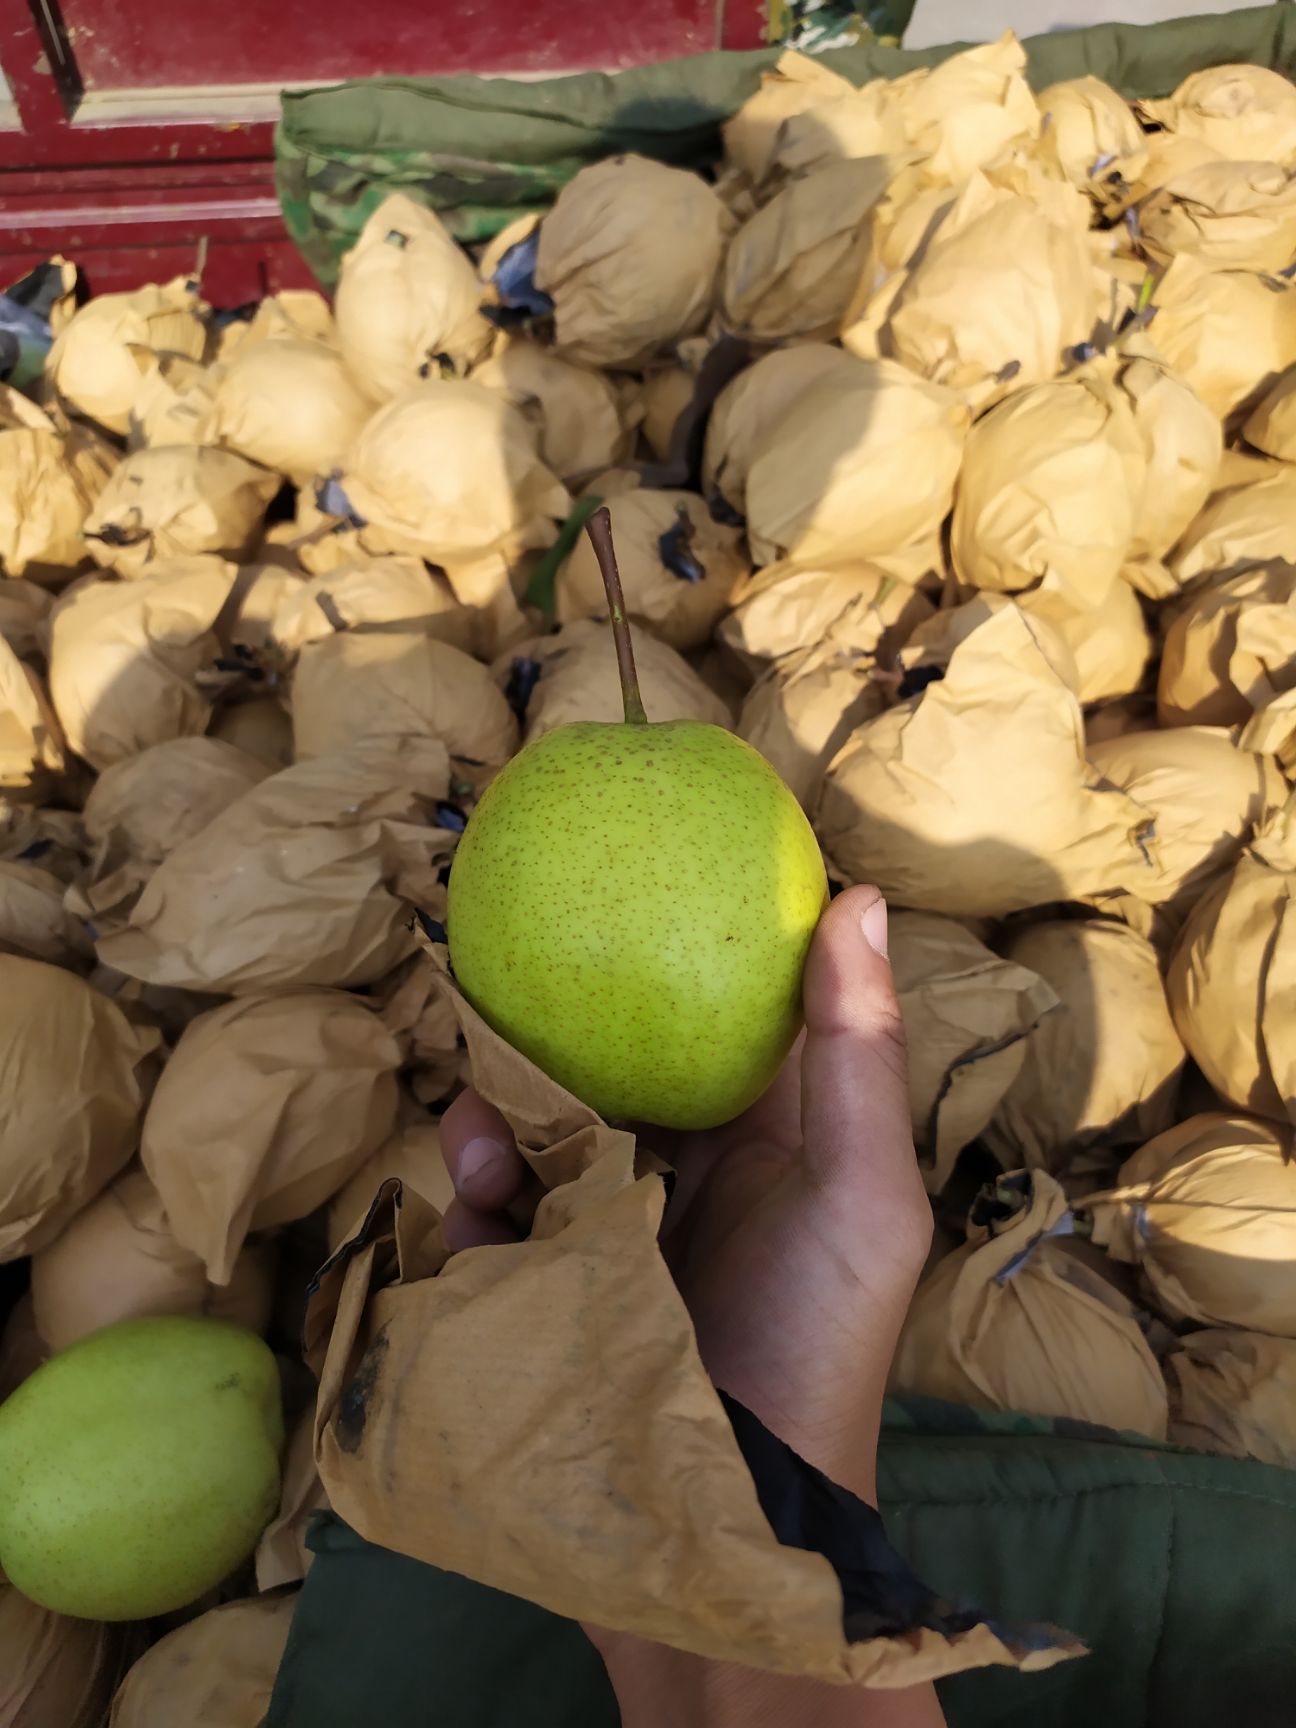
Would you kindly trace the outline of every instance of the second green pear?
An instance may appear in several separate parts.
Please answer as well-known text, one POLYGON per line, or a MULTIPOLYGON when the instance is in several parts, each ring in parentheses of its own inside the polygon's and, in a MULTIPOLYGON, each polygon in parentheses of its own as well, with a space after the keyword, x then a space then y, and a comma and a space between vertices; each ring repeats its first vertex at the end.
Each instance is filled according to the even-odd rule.
POLYGON ((706 1128, 729 1120, 753 1102, 772 1080, 800 1028, 802 965, 828 893, 821 853, 809 824, 786 784, 751 746, 718 726, 682 719, 657 723, 579 723, 558 727, 525 747, 492 782, 470 820, 452 866, 447 917, 451 961, 460 988, 494 1030, 606 1119, 641 1119, 680 1130, 706 1128))

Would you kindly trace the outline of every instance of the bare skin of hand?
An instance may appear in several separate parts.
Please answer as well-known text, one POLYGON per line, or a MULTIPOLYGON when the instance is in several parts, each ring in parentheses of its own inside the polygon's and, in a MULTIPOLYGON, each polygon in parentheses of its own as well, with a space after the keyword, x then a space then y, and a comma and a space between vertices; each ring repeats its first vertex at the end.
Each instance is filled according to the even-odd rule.
MULTIPOLYGON (((804 978, 805 1030, 770 1090, 745 1115, 714 1131, 675 1135, 644 1128, 641 1138, 673 1163, 678 1175, 661 1242, 693 1320, 701 1354, 714 1383, 750 1408, 772 1432, 842 1485, 874 1504, 877 1442, 886 1377, 906 1311, 930 1244, 931 1216, 913 1151, 902 1024, 886 952, 886 907, 875 888, 844 891, 827 909, 813 940, 804 978)), ((923 1728, 939 1728, 943 1718, 930 1685, 894 1693, 838 1688, 703 1660, 625 1635, 586 1627, 606 1661, 626 1728, 923 1728)), ((504 1207, 515 1209, 532 1182, 503 1117, 471 1090, 455 1101, 442 1120, 442 1148, 457 1195, 445 1219, 454 1249, 517 1239, 504 1207)))

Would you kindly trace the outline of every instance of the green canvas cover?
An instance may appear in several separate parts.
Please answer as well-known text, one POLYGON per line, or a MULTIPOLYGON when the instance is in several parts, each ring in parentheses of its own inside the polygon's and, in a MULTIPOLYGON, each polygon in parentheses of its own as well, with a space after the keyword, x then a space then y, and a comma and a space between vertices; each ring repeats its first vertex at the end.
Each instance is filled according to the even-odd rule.
MULTIPOLYGON (((285 93, 276 142, 278 187, 288 230, 323 285, 334 285, 340 260, 375 207, 392 191, 403 190, 436 210, 464 243, 483 240, 524 211, 546 208, 563 184, 584 165, 616 153, 635 152, 676 164, 702 166, 718 157, 720 124, 753 92, 782 49, 716 52, 612 74, 591 72, 530 82, 470 76, 363 80, 328 88, 285 93)), ((1036 88, 1090 72, 1129 96, 1166 96, 1194 69, 1231 62, 1251 62, 1296 74, 1296 7, 1280 4, 1147 26, 1109 25, 1027 39, 1028 75, 1036 88)), ((823 62, 858 84, 941 62, 966 44, 910 52, 874 43, 824 53, 823 62)))
MULTIPOLYGON (((1190 1452, 1074 1422, 981 1412, 927 1400, 888 1401, 879 1460, 879 1497, 891 1539, 920 1574, 953 1599, 976 1600, 1005 1618, 1050 1620, 1079 1634, 1091 1654, 1037 1674, 987 1669, 951 1677, 938 1688, 950 1728, 1216 1728, 1223 1721, 1264 1728, 1290 1723, 1296 1688, 1296 1640, 1291 1636, 1290 1579, 1296 1546, 1296 1474, 1255 1462, 1190 1452)), ((600 1661, 577 1627, 513 1597, 372 1546, 329 1515, 310 1536, 316 1558, 303 1590, 265 1728, 348 1728, 368 1720, 397 1728, 614 1728, 619 1714, 600 1661)))

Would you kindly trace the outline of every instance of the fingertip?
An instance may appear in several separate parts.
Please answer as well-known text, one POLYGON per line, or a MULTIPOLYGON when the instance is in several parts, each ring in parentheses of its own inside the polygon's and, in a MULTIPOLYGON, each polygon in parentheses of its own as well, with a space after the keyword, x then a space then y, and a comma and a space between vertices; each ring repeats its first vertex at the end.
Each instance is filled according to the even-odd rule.
POLYGON ((803 988, 806 1023, 811 1031, 856 1030, 873 1019, 869 1006, 881 1006, 889 1019, 894 1006, 894 988, 888 956, 887 909, 885 900, 876 886, 862 885, 846 889, 833 900, 820 921, 808 956, 803 988))
POLYGON ((448 1207, 442 1221, 446 1243, 452 1254, 473 1247, 514 1243, 520 1240, 519 1232, 506 1215, 496 1212, 479 1210, 456 1197, 448 1207))
POLYGON ((516 1146, 516 1141, 503 1114, 469 1088, 452 1103, 440 1120, 441 1152, 457 1196, 481 1212, 501 1209, 515 1199, 526 1181, 527 1168, 516 1146))

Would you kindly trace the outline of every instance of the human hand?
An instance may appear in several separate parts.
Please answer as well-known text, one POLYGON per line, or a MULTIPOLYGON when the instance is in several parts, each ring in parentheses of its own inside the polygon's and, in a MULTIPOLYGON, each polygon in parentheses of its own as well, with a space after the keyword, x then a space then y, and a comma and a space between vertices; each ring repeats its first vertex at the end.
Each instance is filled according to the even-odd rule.
MULTIPOLYGON (((663 1226, 662 1247, 691 1313, 703 1359, 715 1383, 751 1409, 769 1429, 838 1482, 872 1501, 877 1433, 887 1372, 908 1304, 930 1245, 931 1216, 912 1146, 903 1029, 886 953, 886 908, 876 890, 862 887, 845 891, 827 908, 814 937, 804 977, 805 1030, 770 1090, 740 1118, 715 1130, 674 1135, 648 1128, 640 1136, 674 1165, 678 1177, 663 1226)), ((442 1148, 457 1196, 445 1219, 451 1248, 516 1239, 518 1231, 504 1214, 534 1183, 501 1114, 469 1090, 453 1103, 442 1120, 442 1148)))
MULTIPOLYGON (((648 1128, 640 1136, 674 1165, 678 1177, 663 1224, 662 1247, 691 1313, 701 1355, 714 1382, 753 1411, 765 1426, 836 1481, 873 1504, 878 1433, 886 1378, 904 1317, 931 1243, 931 1214, 912 1145, 903 1025, 886 954, 886 907, 875 888, 845 890, 827 909, 814 936, 804 977, 805 1029, 770 1090, 740 1118, 715 1130, 674 1135, 648 1128)), ((627 1728, 801 1728, 937 1728, 944 1720, 931 1686, 869 1694, 713 1662, 587 1626, 606 1662, 627 1728)), ((537 1187, 501 1114, 470 1090, 455 1100, 442 1119, 442 1150, 457 1194, 444 1224, 452 1249, 515 1239, 519 1200, 537 1187)))

